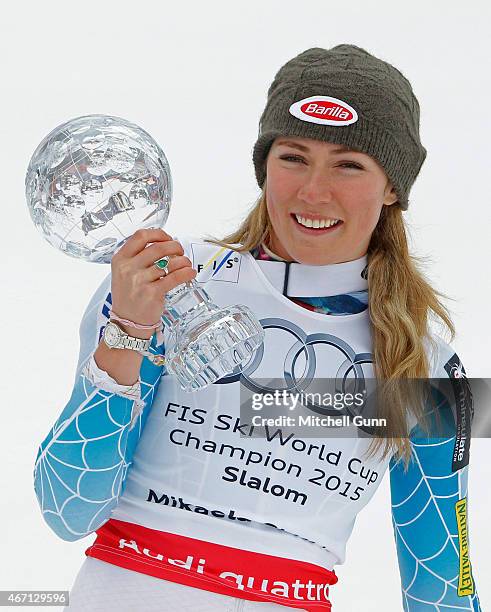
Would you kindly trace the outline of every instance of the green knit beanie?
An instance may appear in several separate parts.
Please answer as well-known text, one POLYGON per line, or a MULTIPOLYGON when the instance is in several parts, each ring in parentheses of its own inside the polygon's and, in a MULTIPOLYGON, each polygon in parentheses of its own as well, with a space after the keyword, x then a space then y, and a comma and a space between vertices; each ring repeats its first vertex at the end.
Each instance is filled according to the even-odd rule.
POLYGON ((266 159, 274 139, 279 136, 297 136, 344 145, 367 154, 376 159, 384 169, 398 197, 398 203, 404 211, 408 209, 408 195, 426 157, 426 150, 420 142, 419 131, 420 108, 409 82, 397 68, 354 45, 342 44, 329 49, 311 48, 301 53, 281 67, 268 90, 268 99, 259 123, 259 135, 253 149, 253 160, 258 184, 262 189, 266 175, 266 159))

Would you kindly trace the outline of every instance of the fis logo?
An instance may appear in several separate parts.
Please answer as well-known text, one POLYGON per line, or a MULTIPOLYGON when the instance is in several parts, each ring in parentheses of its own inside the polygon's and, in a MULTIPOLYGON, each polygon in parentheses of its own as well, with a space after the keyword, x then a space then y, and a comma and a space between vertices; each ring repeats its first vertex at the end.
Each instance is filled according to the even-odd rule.
POLYGON ((215 251, 211 250, 209 246, 198 244, 192 244, 193 260, 193 266, 197 271, 196 281, 200 283, 212 280, 237 283, 239 278, 241 258, 236 252, 228 248, 216 247, 215 251))

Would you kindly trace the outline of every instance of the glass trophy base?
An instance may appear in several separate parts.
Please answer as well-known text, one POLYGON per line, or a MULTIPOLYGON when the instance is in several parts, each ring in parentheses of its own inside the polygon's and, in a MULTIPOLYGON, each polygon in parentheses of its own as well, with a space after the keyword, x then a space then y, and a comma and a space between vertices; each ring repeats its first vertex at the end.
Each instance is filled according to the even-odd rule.
POLYGON ((175 343, 171 342, 170 347, 165 356, 167 370, 178 378, 182 388, 189 392, 201 389, 232 373, 235 368, 248 362, 264 340, 264 330, 255 316, 248 307, 241 305, 234 305, 221 308, 216 307, 206 312, 206 318, 197 317, 180 330, 178 325, 175 331, 176 337, 175 343))

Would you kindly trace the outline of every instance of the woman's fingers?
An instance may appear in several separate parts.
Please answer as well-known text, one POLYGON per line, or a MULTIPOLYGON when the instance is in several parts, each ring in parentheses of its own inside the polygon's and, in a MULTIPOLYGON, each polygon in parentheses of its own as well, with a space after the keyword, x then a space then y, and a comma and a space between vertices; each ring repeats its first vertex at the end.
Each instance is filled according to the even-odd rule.
POLYGON ((193 267, 186 266, 177 270, 165 277, 163 277, 151 283, 151 286, 156 289, 159 296, 164 300, 167 293, 179 285, 193 280, 197 274, 197 272, 193 267))
POLYGON ((169 241, 173 242, 172 237, 163 230, 150 228, 151 229, 140 229, 134 232, 134 234, 128 238, 121 248, 115 253, 114 257, 123 258, 129 258, 133 257, 145 249, 146 245, 150 242, 158 242, 169 241))
POLYGON ((182 246, 177 240, 170 240, 163 242, 154 242, 145 248, 135 256, 135 264, 141 269, 152 267, 155 261, 165 256, 171 257, 184 255, 184 251, 182 246))
POLYGON ((161 282, 163 275, 165 282, 162 286, 166 292, 181 283, 192 279, 195 274, 191 266, 190 260, 184 256, 182 245, 162 230, 158 229, 148 229, 136 231, 111 259, 111 288, 113 309, 119 316, 138 323, 147 323, 159 320, 163 310, 163 294, 160 285, 154 285, 161 282), (164 276, 164 272, 153 263, 164 256, 170 256, 168 275, 164 276))
POLYGON ((188 257, 184 256, 171 256, 168 263, 167 268, 168 274, 165 274, 164 270, 160 269, 155 265, 151 265, 147 270, 147 276, 148 280, 153 281, 157 280, 160 278, 164 278, 169 275, 182 268, 188 267, 192 269, 192 264, 188 257))

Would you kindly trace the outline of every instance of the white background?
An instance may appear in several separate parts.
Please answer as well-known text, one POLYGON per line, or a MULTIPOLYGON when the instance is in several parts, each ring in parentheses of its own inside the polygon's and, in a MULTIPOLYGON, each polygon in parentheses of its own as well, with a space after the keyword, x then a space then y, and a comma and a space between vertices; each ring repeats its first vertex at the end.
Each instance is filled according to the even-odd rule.
MULTIPOLYGON (((280 66, 301 51, 316 46, 328 48, 341 43, 357 44, 399 68, 411 82, 421 105, 421 139, 429 154, 412 191, 406 219, 410 225, 414 253, 429 258, 425 271, 435 287, 454 299, 449 304, 459 333, 453 344, 470 376, 491 377, 489 358, 490 251, 489 72, 490 5, 485 0, 469 2, 322 1, 172 2, 85 1, 81 2, 9 2, 3 8, 0 30, 2 100, 1 145, 2 193, 2 327, 1 496, 2 564, 0 589, 69 589, 92 537, 72 544, 58 539, 43 522, 32 487, 32 469, 37 448, 70 396, 78 350, 78 325, 87 302, 109 267, 76 261, 57 252, 41 238, 29 218, 23 188, 25 170, 34 148, 51 129, 74 116, 95 113, 118 115, 142 126, 161 144, 170 162, 174 186, 173 206, 166 231, 177 234, 220 236, 237 225, 258 196, 251 156, 269 85, 280 66)), ((335 612, 401 610, 398 570, 391 526, 388 477, 360 517, 348 546, 346 563, 336 569, 340 579, 332 594, 335 612)), ((470 480, 470 525, 471 559, 484 611, 490 604, 490 440, 472 440, 470 480)))

